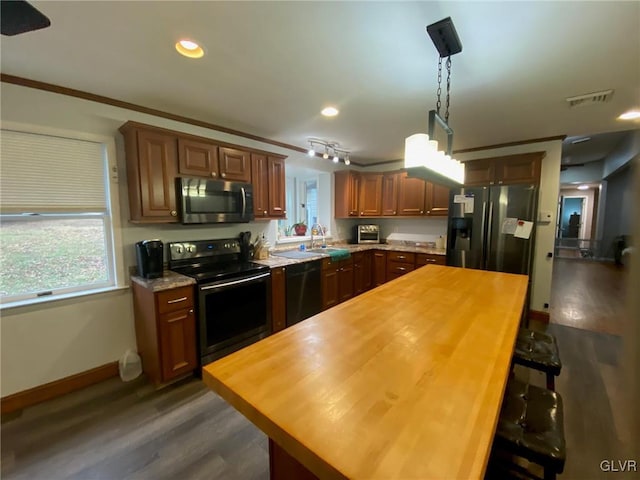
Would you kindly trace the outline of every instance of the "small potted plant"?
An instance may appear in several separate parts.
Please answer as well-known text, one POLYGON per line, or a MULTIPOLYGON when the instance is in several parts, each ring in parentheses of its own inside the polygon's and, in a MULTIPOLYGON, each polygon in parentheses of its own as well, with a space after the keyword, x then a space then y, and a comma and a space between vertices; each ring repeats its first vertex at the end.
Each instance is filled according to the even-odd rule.
POLYGON ((294 231, 297 236, 302 236, 306 235, 307 227, 306 223, 304 221, 300 221, 300 222, 294 224, 293 227, 294 231))

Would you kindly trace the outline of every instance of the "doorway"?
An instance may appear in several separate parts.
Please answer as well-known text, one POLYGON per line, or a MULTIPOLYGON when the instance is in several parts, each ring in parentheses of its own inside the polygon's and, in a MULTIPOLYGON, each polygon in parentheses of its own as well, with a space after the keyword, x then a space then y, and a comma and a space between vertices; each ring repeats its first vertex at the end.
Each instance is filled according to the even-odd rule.
POLYGON ((574 239, 586 239, 584 218, 587 207, 587 197, 562 196, 562 199, 559 238, 574 239))

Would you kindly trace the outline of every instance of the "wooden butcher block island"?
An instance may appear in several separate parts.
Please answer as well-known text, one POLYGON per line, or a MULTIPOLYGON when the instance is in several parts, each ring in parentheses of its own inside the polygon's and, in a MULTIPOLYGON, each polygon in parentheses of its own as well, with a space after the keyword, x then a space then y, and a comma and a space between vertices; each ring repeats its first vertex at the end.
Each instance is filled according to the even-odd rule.
POLYGON ((527 290, 527 276, 430 265, 385 284, 204 367, 202 380, 270 437, 271 478, 307 478, 414 479, 482 479, 486 467, 527 290))

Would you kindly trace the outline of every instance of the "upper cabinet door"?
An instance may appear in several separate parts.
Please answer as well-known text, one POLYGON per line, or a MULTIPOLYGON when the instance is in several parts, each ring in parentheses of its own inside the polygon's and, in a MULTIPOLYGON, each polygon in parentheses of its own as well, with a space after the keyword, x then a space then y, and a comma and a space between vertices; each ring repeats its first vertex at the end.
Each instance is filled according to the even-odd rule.
POLYGON ((399 215, 425 215, 426 184, 425 180, 418 178, 414 178, 408 177, 406 171, 399 176, 399 184, 398 209, 399 215))
POLYGON ((335 172, 335 218, 351 218, 359 216, 358 204, 359 200, 359 193, 360 177, 358 173, 348 170, 335 172))
POLYGON ((218 167, 218 149, 217 145, 198 141, 190 139, 185 139, 179 138, 178 144, 179 173, 182 175, 189 175, 213 178, 217 178, 219 174, 218 167))
POLYGON ((251 181, 251 170, 250 153, 246 151, 224 147, 219 147, 219 177, 224 180, 235 181, 240 181, 248 183, 251 181))
POLYGON ((450 192, 448 188, 438 184, 427 182, 426 189, 426 202, 427 214, 431 216, 447 216, 449 207, 449 194, 450 192))
POLYGON ((285 159, 276 157, 268 157, 268 186, 269 214, 271 217, 286 218, 286 203, 285 194, 286 190, 285 177, 285 159))
POLYGON ((464 163, 465 167, 465 185, 493 185, 495 178, 495 167, 494 162, 490 159, 468 161, 464 163))
MULTIPOLYGON (((175 136, 153 131, 137 130, 137 163, 139 183, 139 204, 134 206, 135 200, 131 202, 132 221, 171 222, 177 222, 175 179, 177 175, 177 140, 175 136)), ((134 180, 130 178, 131 188, 138 188, 133 184, 134 180)))
POLYGON ((252 171, 253 198, 254 204, 254 214, 255 218, 269 218, 269 192, 268 165, 267 156, 263 154, 259 154, 251 153, 252 171))
POLYGON ((496 176, 496 180, 497 184, 539 183, 541 168, 541 163, 542 155, 538 152, 523 154, 497 158, 495 162, 496 176))
POLYGON ((397 215, 398 207, 398 189, 399 173, 384 173, 382 183, 382 216, 393 216, 397 215))
POLYGON ((380 216, 382 212, 382 183, 383 175, 380 173, 364 173, 360 175, 359 204, 360 216, 380 216))

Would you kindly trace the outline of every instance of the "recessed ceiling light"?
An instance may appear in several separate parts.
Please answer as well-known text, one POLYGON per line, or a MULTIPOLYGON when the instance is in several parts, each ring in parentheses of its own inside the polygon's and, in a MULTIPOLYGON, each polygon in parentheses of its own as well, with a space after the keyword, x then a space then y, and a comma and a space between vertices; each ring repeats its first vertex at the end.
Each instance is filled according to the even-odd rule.
POLYGON ((176 49, 180 54, 189 58, 200 58, 204 55, 204 51, 202 47, 195 42, 187 39, 179 40, 175 45, 176 49))
POLYGON ((587 185, 580 185, 576 188, 579 190, 585 190, 589 189, 589 186, 587 185))
POLYGON ((320 113, 324 116, 331 117, 336 116, 339 114, 339 110, 334 107, 330 106, 325 108, 320 113))
POLYGON ((618 119, 625 120, 632 120, 639 119, 640 117, 640 110, 630 110, 618 116, 618 119))

